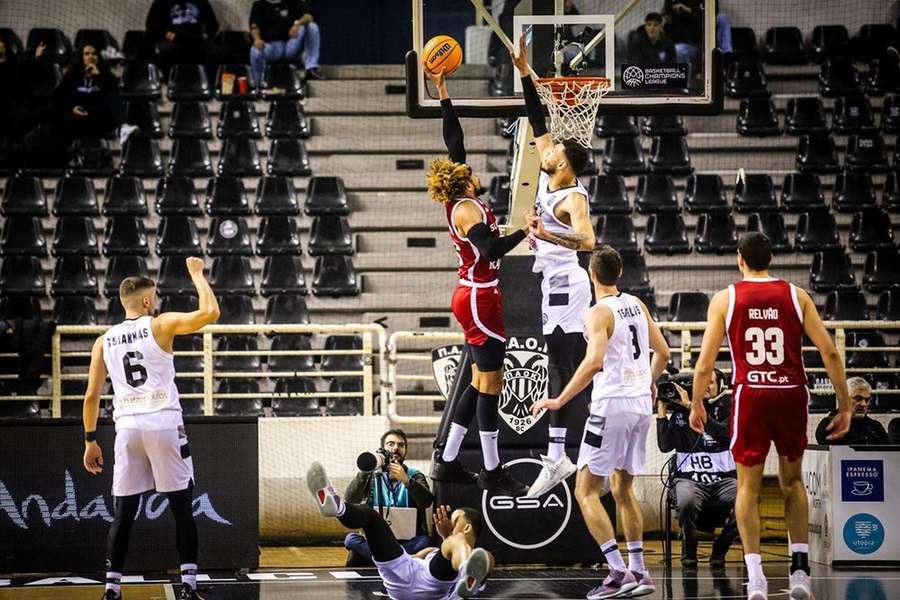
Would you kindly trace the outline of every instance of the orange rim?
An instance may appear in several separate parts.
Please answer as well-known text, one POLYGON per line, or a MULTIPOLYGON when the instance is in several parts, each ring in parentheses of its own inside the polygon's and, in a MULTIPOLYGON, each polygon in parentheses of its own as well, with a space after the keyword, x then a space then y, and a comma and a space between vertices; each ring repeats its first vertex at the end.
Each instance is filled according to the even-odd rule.
POLYGON ((572 94, 579 91, 584 87, 591 87, 608 88, 610 84, 610 79, 605 77, 554 77, 550 78, 540 78, 536 79, 536 84, 542 85, 548 87, 551 91, 556 102, 564 102, 570 105, 574 103, 575 99, 572 94))

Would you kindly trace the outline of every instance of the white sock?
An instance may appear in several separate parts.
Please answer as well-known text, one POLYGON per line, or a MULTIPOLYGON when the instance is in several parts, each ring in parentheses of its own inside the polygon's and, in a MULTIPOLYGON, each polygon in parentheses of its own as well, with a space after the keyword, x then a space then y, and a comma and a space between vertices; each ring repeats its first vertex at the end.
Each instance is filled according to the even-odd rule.
POLYGON ((113 590, 118 596, 121 592, 121 582, 122 574, 117 572, 111 572, 107 571, 106 574, 106 581, 105 590, 113 590))
POLYGON ((567 430, 565 427, 550 427, 549 430, 548 457, 555 462, 562 458, 565 451, 565 445, 567 430))
POLYGON ((601 549, 611 570, 623 571, 627 568, 620 552, 615 538, 614 538, 602 544, 601 549))
POLYGON ((643 546, 642 541, 628 541, 627 543, 628 557, 629 555, 628 569, 637 572, 642 572, 646 569, 643 557, 643 546))
POLYGON ((807 553, 808 555, 809 549, 808 544, 797 543, 793 543, 789 545, 791 554, 796 553, 807 553))
POLYGON ((498 442, 497 444, 499 430, 493 431, 479 431, 485 470, 492 471, 498 467, 500 463, 499 459, 498 442))
POLYGON ((446 443, 441 457, 443 461, 450 462, 456 459, 467 431, 467 427, 455 423, 451 423, 446 443))
POLYGON ((748 571, 748 575, 750 579, 760 579, 765 580, 765 576, 762 569, 761 562, 761 554, 745 554, 745 561, 748 571))
POLYGON ((197 565, 192 563, 186 563, 180 565, 182 583, 188 584, 192 589, 196 590, 196 585, 197 565))

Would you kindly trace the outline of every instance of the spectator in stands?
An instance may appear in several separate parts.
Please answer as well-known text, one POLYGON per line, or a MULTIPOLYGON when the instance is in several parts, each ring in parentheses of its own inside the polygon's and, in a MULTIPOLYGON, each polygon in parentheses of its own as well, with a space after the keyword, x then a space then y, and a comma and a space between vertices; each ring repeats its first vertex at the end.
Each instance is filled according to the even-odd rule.
POLYGON ((630 63, 645 64, 657 64, 674 63, 676 59, 676 52, 674 43, 663 31, 663 18, 659 13, 651 12, 646 15, 644 25, 631 32, 628 38, 628 59, 630 63))
MULTIPOLYGON (((700 45, 703 39, 703 29, 704 21, 702 0, 666 0, 664 7, 664 12, 666 23, 666 32, 675 44, 678 61, 683 63, 699 61, 700 57, 700 45)), ((716 47, 720 49, 723 54, 730 54, 732 50, 731 25, 727 14, 719 10, 718 3, 716 3, 716 47)))
MULTIPOLYGON (((674 469, 670 474, 675 492, 679 523, 682 531, 682 566, 687 569, 695 569, 697 565, 697 523, 701 513, 712 502, 734 508, 737 491, 736 467, 731 453, 729 428, 732 398, 725 386, 726 379, 722 373, 717 371, 717 376, 711 380, 704 403, 709 417, 702 437, 692 430, 689 423, 691 406, 688 390, 673 383, 677 396, 673 398, 660 390, 658 394, 657 413, 657 440, 660 451, 666 453, 675 450, 674 469)), ((737 525, 732 512, 713 545, 710 561, 711 568, 723 568, 727 551, 738 534, 737 525)))
POLYGON ((320 33, 318 25, 314 21, 306 0, 256 0, 252 6, 249 20, 252 43, 250 55, 251 69, 255 84, 259 87, 266 64, 285 60, 292 63, 299 63, 301 53, 305 53, 305 67, 307 79, 323 79, 319 71, 320 33))
POLYGON ((211 41, 220 28, 214 11, 208 0, 154 0, 146 19, 147 45, 145 55, 150 58, 154 46, 158 49, 160 66, 164 77, 168 76, 169 69, 176 63, 194 63, 203 64, 206 68, 208 77, 213 78, 217 68, 224 58, 223 50, 211 41))
POLYGON ((817 443, 823 445, 881 445, 888 444, 888 435, 883 425, 878 421, 867 416, 872 392, 871 385, 863 377, 852 377, 847 380, 849 394, 854 406, 853 416, 849 432, 843 437, 837 440, 827 440, 828 433, 827 428, 837 411, 832 411, 820 421, 815 434, 817 443))
MULTIPOLYGON (((413 554, 431 545, 427 530, 427 519, 426 510, 434 504, 434 497, 429 488, 426 477, 423 473, 404 464, 408 449, 407 435, 401 430, 393 428, 382 435, 380 448, 391 458, 390 463, 386 468, 359 472, 348 486, 345 495, 345 501, 353 503, 365 503, 372 507, 387 510, 393 507, 417 508, 416 525, 416 534, 412 539, 399 541, 408 554, 413 554)), ((365 538, 357 533, 349 533, 345 539, 345 546, 350 552, 346 566, 360 566, 372 564, 372 555, 365 538)))
POLYGON ((0 38, 0 137, 8 136, 16 140, 20 139, 37 124, 37 114, 29 105, 28 92, 24 77, 24 70, 15 55, 7 54, 4 41, 0 38))

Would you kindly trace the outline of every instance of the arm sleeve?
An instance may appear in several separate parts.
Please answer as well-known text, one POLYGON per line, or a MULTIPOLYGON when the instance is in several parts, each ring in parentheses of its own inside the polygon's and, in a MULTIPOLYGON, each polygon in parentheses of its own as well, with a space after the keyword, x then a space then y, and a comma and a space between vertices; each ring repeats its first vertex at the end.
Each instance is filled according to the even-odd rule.
POLYGON ((660 452, 672 452, 675 448, 675 440, 670 427, 669 418, 657 418, 657 441, 660 452))
POLYGON ((369 487, 368 483, 369 477, 369 473, 359 472, 349 484, 345 492, 345 500, 349 503, 356 504, 365 501, 367 492, 369 487))
POLYGON ((543 113, 543 109, 531 76, 527 75, 522 77, 523 94, 526 106, 528 118, 533 130, 535 138, 537 138, 547 134, 546 122, 543 113))
POLYGON ((479 223, 469 228, 467 235, 467 239, 471 241, 476 247, 481 255, 491 261, 499 259, 511 250, 526 237, 525 232, 520 229, 511 234, 501 237, 491 237, 489 227, 483 223, 479 223))
POLYGON ((424 474, 419 473, 410 479, 408 489, 409 495, 417 509, 423 510, 431 506, 434 502, 435 498, 429 488, 424 474))
POLYGON ((449 154, 449 158, 453 161, 462 164, 466 163, 466 152, 464 144, 464 134, 460 122, 450 99, 441 100, 443 127, 443 138, 449 154))

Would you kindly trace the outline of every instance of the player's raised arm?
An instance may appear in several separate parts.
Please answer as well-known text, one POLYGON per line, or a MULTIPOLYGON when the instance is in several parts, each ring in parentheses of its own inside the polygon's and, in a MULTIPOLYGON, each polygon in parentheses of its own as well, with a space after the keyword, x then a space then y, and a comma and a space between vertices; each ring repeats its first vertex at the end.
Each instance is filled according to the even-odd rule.
POLYGON ((101 335, 95 342, 92 348, 87 388, 85 392, 83 410, 83 422, 85 433, 85 449, 83 461, 86 470, 93 474, 98 474, 102 472, 103 461, 102 452, 96 441, 96 432, 99 409, 99 405, 102 388, 107 376, 107 372, 103 357, 103 347, 104 339, 101 335))
POLYGON ((453 161, 462 164, 466 162, 467 155, 464 144, 464 133, 448 92, 444 69, 437 73, 432 73, 426 70, 427 75, 437 89, 441 103, 443 130, 443 138, 448 151, 449 158, 453 161))
POLYGON ((202 329, 205 325, 213 323, 219 318, 220 312, 218 302, 209 283, 204 276, 204 264, 202 259, 194 257, 187 257, 186 262, 188 271, 197 290, 198 296, 198 309, 189 313, 173 312, 164 313, 153 319, 151 324, 154 336, 158 341, 169 340, 175 336, 193 333, 202 329))
POLYGON ((700 355, 695 365, 692 392, 692 405, 690 417, 691 428, 698 433, 703 433, 707 417, 703 402, 710 380, 714 373, 714 364, 725 335, 725 319, 728 307, 729 291, 725 289, 717 293, 713 298, 708 308, 707 319, 707 325, 703 336, 700 355))
POLYGON ((533 130, 536 145, 540 156, 553 148, 553 140, 548 132, 542 106, 528 68, 525 37, 524 32, 519 39, 519 50, 518 55, 510 50, 510 57, 520 74, 522 82, 524 98, 529 121, 533 130))
POLYGON ((485 257, 490 261, 497 260, 505 255, 526 238, 528 227, 527 223, 515 231, 503 237, 494 237, 489 227, 484 222, 480 211, 473 202, 462 202, 454 213, 454 225, 461 236, 469 240, 476 248, 481 256, 485 257))

